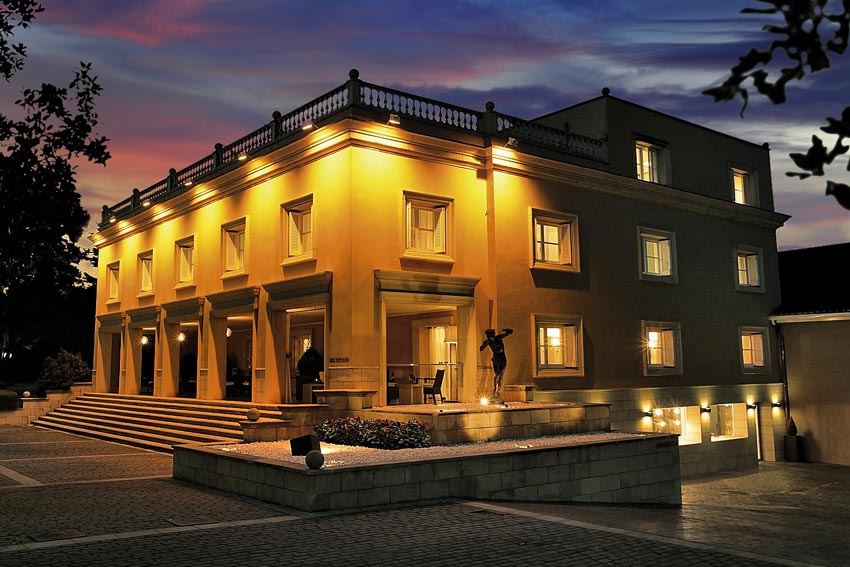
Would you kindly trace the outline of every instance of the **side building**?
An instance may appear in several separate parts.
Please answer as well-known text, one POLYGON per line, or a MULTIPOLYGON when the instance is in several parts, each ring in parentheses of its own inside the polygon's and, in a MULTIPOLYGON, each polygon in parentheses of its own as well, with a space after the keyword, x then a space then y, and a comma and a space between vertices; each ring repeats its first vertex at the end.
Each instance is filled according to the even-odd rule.
POLYGON ((403 386, 409 377, 443 376, 444 398, 469 403, 493 391, 489 352, 479 350, 486 329, 511 328, 503 394, 545 400, 609 402, 614 428, 679 432, 684 475, 754 465, 758 458, 780 458, 784 411, 771 405, 782 398, 777 341, 767 317, 779 303, 775 231, 788 217, 773 211, 768 149, 618 99, 606 91, 596 99, 529 121, 498 113, 491 102, 478 112, 364 82, 354 70, 347 83, 227 146, 218 144, 211 155, 104 211, 96 242, 100 256, 94 383, 96 391, 291 404, 304 397, 296 363, 310 345, 322 354, 324 387, 376 390, 378 403, 421 403, 421 391, 403 386))

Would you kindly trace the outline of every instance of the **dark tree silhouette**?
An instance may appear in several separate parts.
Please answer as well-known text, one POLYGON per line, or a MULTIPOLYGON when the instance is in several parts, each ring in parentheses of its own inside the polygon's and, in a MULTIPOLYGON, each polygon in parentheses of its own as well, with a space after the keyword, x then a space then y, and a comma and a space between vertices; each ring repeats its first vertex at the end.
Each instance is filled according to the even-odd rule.
MULTIPOLYGON (((750 81, 759 94, 766 96, 774 105, 786 102, 785 86, 792 81, 801 80, 807 73, 812 74, 830 68, 830 55, 843 55, 847 49, 850 32, 850 0, 759 0, 771 7, 742 9, 742 13, 753 14, 782 15, 783 25, 767 25, 762 29, 777 36, 764 51, 753 49, 739 59, 739 63, 732 68, 730 75, 721 86, 706 90, 703 94, 712 96, 715 101, 729 101, 739 96, 743 99, 742 117, 750 97, 745 82, 750 81), (767 69, 777 56, 786 58, 792 65, 780 68, 778 77, 771 81, 767 69)), ((828 117, 826 125, 820 128, 824 133, 836 136, 835 144, 829 149, 818 135, 812 135, 812 146, 804 153, 793 153, 789 156, 800 170, 785 174, 803 179, 812 176, 824 176, 825 168, 850 149, 843 141, 850 138, 850 106, 842 111, 840 119, 828 117)), ((850 210, 850 186, 827 180, 826 195, 834 195, 841 205, 850 210)), ((846 168, 850 172, 850 159, 846 168)))
MULTIPOLYGON (((50 335, 56 328, 47 328, 45 323, 56 320, 56 314, 73 312, 69 304, 91 294, 83 294, 80 289, 93 283, 79 270, 78 263, 90 257, 92 253, 77 244, 89 219, 75 186, 75 169, 71 162, 79 157, 103 165, 110 156, 106 146, 107 139, 94 133, 99 120, 93 104, 101 89, 89 64, 81 63, 67 89, 46 82, 36 89, 25 89, 16 104, 22 119, 0 115, 0 380, 9 380, 9 373, 22 371, 15 361, 31 359, 31 353, 42 351, 56 342, 50 335)), ((7 82, 25 64, 26 46, 9 42, 15 30, 28 27, 43 8, 36 0, 0 0, 0 73, 7 82)), ((92 334, 92 329, 79 329, 77 334, 92 334)))

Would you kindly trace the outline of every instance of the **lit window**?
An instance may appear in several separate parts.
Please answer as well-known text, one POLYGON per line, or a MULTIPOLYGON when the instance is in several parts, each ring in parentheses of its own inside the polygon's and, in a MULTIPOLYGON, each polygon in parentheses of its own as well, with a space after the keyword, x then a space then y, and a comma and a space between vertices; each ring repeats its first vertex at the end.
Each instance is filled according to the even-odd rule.
POLYGON ((194 239, 190 238, 177 243, 178 280, 178 283, 190 283, 194 281, 194 239))
POLYGON ((756 372, 768 370, 767 343, 767 329, 758 327, 744 327, 739 330, 741 354, 741 361, 744 372, 756 372))
POLYGON ((583 371, 582 366, 582 352, 581 321, 580 317, 553 315, 551 316, 535 316, 537 359, 537 369, 539 374, 544 374, 548 371, 555 371, 548 373, 565 374, 579 374, 583 371))
POLYGON ((676 323, 644 322, 644 344, 645 355, 644 359, 646 375, 678 374, 682 373, 681 348, 681 338, 680 325, 676 323))
POLYGON ((732 168, 732 182, 735 202, 740 204, 749 205, 756 205, 756 189, 753 176, 750 172, 743 170, 732 168))
POLYGON ((533 267, 564 269, 578 272, 579 267, 578 256, 578 220, 576 216, 557 213, 532 210, 533 236, 533 267))
POLYGON ((757 248, 742 246, 737 246, 736 251, 737 288, 751 291, 759 291, 763 290, 763 284, 761 274, 761 250, 757 248))
POLYGON ((119 264, 115 263, 107 267, 107 295, 109 300, 117 300, 119 297, 119 264))
POLYGON ((287 220, 287 257, 293 257, 311 254, 313 250, 313 235, 312 200, 289 207, 285 208, 287 220))
POLYGON ((701 426, 699 416, 699 407, 695 406, 684 407, 655 408, 652 412, 652 418, 653 431, 658 433, 679 434, 679 444, 682 445, 701 443, 701 426))
POLYGON ((224 245, 224 258, 225 272, 237 272, 244 271, 245 267, 245 223, 240 223, 224 227, 223 235, 224 245))
POLYGON ((641 141, 635 142, 636 158, 636 166, 637 178, 644 181, 655 183, 659 183, 663 181, 660 170, 661 162, 661 147, 656 145, 641 141))
POLYGON ((447 242, 448 232, 447 227, 448 203, 441 201, 434 201, 407 197, 406 202, 406 249, 410 251, 443 254, 447 253, 447 242))
POLYGON ((748 435, 748 428, 746 408, 744 404, 717 404, 711 406, 711 441, 719 441, 736 438, 746 438, 748 435))
POLYGON ((641 279, 664 281, 675 283, 677 279, 675 253, 675 234, 670 232, 656 230, 638 227, 641 251, 641 279))
POLYGON ((140 255, 138 264, 139 266, 139 293, 144 294, 148 294, 152 292, 153 288, 153 276, 152 272, 153 268, 153 252, 147 252, 140 255))

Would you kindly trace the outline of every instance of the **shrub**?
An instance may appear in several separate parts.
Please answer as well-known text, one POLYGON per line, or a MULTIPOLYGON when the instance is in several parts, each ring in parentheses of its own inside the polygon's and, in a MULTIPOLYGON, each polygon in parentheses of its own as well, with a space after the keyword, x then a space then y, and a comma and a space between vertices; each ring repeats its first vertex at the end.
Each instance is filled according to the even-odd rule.
POLYGON ((13 391, 9 390, 0 390, 0 411, 5 411, 14 410, 19 407, 19 402, 17 393, 13 391))
POLYGON ((344 445, 352 445, 369 447, 381 449, 395 449, 425 447, 431 446, 430 436, 425 432, 427 425, 412 419, 406 422, 401 422, 383 419, 373 419, 363 420, 359 417, 345 417, 326 421, 315 426, 315 430, 321 441, 344 445))
POLYGON ((36 386, 36 395, 41 396, 48 390, 68 390, 74 382, 83 382, 92 379, 89 367, 82 359, 79 354, 72 354, 62 349, 55 357, 48 357, 44 362, 36 386))

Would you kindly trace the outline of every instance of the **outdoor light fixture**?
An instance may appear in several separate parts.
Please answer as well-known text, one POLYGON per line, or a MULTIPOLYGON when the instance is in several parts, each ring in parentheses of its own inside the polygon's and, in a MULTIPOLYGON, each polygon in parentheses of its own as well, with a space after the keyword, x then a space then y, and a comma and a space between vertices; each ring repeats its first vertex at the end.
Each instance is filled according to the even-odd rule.
POLYGON ((654 415, 653 411, 646 411, 642 414, 646 417, 651 417, 654 415))
POLYGON ((151 201, 149 198, 145 198, 142 202, 142 206, 147 208, 151 206, 151 201))
POLYGON ((184 181, 183 185, 186 187, 189 187, 193 185, 193 180, 190 178, 185 181, 184 181))
POLYGON ((750 403, 746 404, 746 408, 749 410, 755 410, 758 408, 758 404, 754 402, 752 403, 750 403))
POLYGON ((143 335, 141 338, 141 345, 145 346, 145 345, 149 344, 149 339, 148 337, 143 335))
POLYGON ((711 407, 709 406, 702 406, 704 407, 700 407, 700 413, 705 414, 707 414, 711 412, 711 407))
POLYGON ((232 333, 231 327, 230 329, 229 326, 226 330, 226 337, 231 337, 232 333))
POLYGON ((389 117, 387 124, 390 125, 396 126, 400 124, 400 118, 398 114, 391 113, 389 117))
POLYGON ((316 128, 316 124, 312 121, 307 121, 303 123, 301 127, 302 131, 308 131, 312 130, 316 128))
POLYGON ((185 334, 182 332, 180 332, 177 337, 177 340, 180 342, 184 342, 186 338, 185 334))
POLYGON ((486 397, 481 397, 480 400, 480 404, 483 406, 485 406, 489 404, 489 399, 486 397))
POLYGON ((509 148, 514 149, 518 148, 518 141, 517 139, 513 137, 509 137, 506 143, 505 142, 505 147, 509 148))
POLYGON ((781 408, 783 405, 781 401, 773 401, 770 405, 774 408, 781 408))
POLYGON ((242 151, 238 154, 237 158, 239 161, 243 161, 247 160, 249 156, 247 152, 246 151, 242 151))
POLYGON ((109 223, 113 224, 117 222, 117 219, 115 215, 111 215, 109 218, 109 223))

